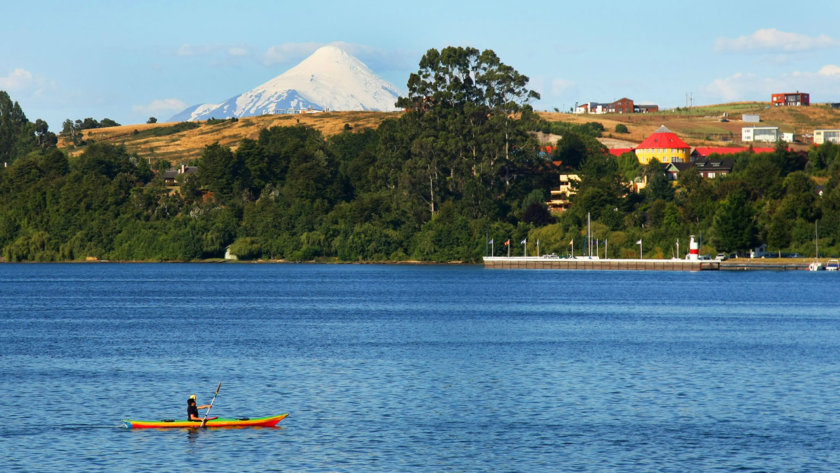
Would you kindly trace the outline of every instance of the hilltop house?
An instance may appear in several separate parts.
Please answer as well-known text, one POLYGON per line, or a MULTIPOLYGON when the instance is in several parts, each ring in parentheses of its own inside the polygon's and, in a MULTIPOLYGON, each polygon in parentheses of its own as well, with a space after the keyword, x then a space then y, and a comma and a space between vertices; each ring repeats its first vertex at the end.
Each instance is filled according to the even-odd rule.
POLYGON ((777 93, 771 95, 771 102, 773 106, 809 106, 809 93, 804 93, 796 92, 794 93, 777 93))
POLYGON ((814 132, 813 143, 817 145, 823 144, 829 142, 836 144, 840 144, 840 129, 815 129, 814 132))
POLYGON ((688 163, 679 163, 681 162, 668 163, 664 165, 664 170, 669 180, 677 181, 679 173, 693 167, 696 168, 701 177, 705 179, 712 179, 724 176, 732 172, 736 160, 730 159, 713 160, 707 159, 703 159, 688 163))
POLYGON ((187 176, 195 174, 199 171, 197 166, 187 166, 183 164, 179 168, 171 169, 164 172, 162 177, 163 177, 165 185, 169 186, 173 186, 177 185, 177 177, 182 174, 187 176))
POLYGON ((689 162, 691 148, 685 142, 663 125, 635 148, 635 153, 640 163, 644 165, 655 159, 662 163, 676 162, 680 162, 684 163, 689 162))
POLYGON ((623 114, 656 112, 659 110, 658 105, 652 104, 635 104, 634 100, 624 97, 613 102, 609 103, 587 102, 576 106, 574 113, 579 114, 593 114, 616 113, 623 114))
POLYGON ((765 142, 778 142, 781 138, 779 127, 764 126, 764 127, 751 126, 751 127, 742 127, 742 142, 752 142, 756 141, 765 142))

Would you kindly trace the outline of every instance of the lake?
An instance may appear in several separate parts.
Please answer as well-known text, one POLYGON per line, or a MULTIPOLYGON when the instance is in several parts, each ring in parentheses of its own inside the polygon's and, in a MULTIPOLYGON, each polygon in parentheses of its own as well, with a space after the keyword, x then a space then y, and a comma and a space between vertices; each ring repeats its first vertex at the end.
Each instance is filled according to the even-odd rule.
POLYGON ((385 472, 487 471, 535 472, 840 471, 840 274, 799 272, 668 272, 487 270, 479 266, 183 264, 0 264, 0 470, 28 472, 166 471, 385 472), (209 403, 220 380, 223 385, 210 415, 255 417, 290 412, 277 428, 137 430, 121 428, 121 419, 184 419, 188 396, 196 393, 200 405, 209 403))

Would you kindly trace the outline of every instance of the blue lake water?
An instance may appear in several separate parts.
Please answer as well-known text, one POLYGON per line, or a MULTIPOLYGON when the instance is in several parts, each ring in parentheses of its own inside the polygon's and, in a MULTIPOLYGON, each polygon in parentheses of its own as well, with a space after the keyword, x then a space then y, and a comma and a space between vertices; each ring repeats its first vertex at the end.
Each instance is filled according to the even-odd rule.
POLYGON ((535 472, 840 471, 840 274, 797 272, 589 272, 488 270, 475 266, 169 264, 1 264, 0 279, 0 472, 194 471, 365 472, 506 471, 535 472), (218 382, 224 382, 212 415, 253 417, 290 412, 277 429, 131 430, 120 428, 122 419, 184 418, 187 396, 197 393, 199 403, 209 403, 218 382))

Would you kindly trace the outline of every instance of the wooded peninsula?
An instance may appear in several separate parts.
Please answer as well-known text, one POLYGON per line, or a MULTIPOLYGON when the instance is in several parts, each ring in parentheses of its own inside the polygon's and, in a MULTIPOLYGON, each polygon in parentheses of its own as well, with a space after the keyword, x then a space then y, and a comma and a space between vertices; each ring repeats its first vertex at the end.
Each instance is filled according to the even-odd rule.
MULTIPOLYGON (((242 260, 377 262, 477 262, 487 254, 492 239, 497 256, 509 248, 513 256, 524 254, 520 241, 540 242, 540 252, 567 255, 572 247, 583 248, 589 216, 593 239, 609 241, 609 257, 638 257, 637 241, 644 240, 646 258, 672 258, 677 239, 687 246, 688 235, 703 235, 702 253, 742 253, 764 242, 770 252, 814 256, 816 228, 821 255, 840 255, 840 147, 830 142, 798 152, 781 143, 768 153, 746 152, 726 157, 736 160, 731 174, 708 180, 691 167, 679 173, 678 181, 670 181, 658 160, 642 166, 632 153, 613 157, 597 139, 609 131, 599 122, 577 123, 544 120, 528 103, 539 96, 528 88, 528 78, 502 62, 493 51, 450 47, 426 52, 407 84, 408 93, 396 104, 405 111, 387 116, 375 127, 356 128, 350 125, 328 137, 314 127, 296 124, 263 128, 256 139, 243 139, 233 145, 213 143, 178 168, 173 160, 130 151, 120 144, 83 141, 82 120, 68 123, 57 137, 41 119, 31 123, 8 94, 0 90, 0 249, 4 261, 191 261, 223 258, 227 251, 242 260), (569 210, 553 214, 545 204, 561 173, 579 175, 569 210), (551 149, 537 140, 539 132, 563 136, 551 149), (636 192, 630 182, 645 180, 645 188, 636 192), (72 148, 57 148, 58 138, 72 144, 72 148)), ((198 125, 190 122, 168 124, 134 133, 171 133, 198 125)), ((104 120, 87 126, 107 126, 104 120)))

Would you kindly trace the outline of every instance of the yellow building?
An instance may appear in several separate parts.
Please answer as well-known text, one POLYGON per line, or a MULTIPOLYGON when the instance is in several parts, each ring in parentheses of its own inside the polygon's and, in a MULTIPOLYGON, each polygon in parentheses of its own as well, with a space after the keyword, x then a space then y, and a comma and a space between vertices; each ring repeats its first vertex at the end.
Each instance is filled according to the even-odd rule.
POLYGON ((550 201, 546 203, 550 210, 558 213, 563 212, 571 206, 570 197, 577 193, 577 186, 580 180, 579 176, 576 174, 560 174, 559 179, 559 188, 550 190, 550 201))
POLYGON ((690 156, 691 148, 675 134, 668 129, 663 125, 635 148, 635 153, 640 163, 644 165, 648 164, 653 158, 662 163, 666 163, 677 162, 686 163, 690 162, 690 156))

